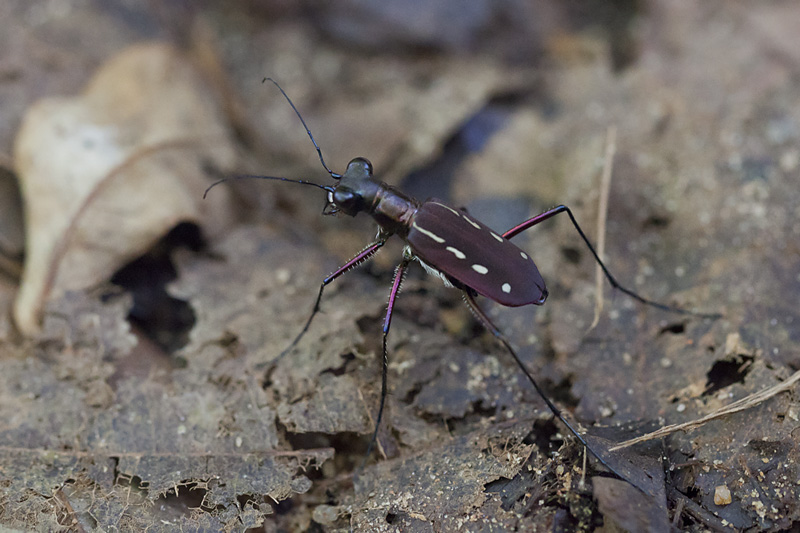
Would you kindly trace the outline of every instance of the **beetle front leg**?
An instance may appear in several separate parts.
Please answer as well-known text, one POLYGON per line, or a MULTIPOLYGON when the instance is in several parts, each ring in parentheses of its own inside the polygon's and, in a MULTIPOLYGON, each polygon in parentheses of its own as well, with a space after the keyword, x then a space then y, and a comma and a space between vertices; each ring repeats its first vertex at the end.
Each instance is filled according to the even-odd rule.
POLYGON ((320 309, 320 303, 325 287, 332 282, 351 269, 370 259, 386 242, 386 237, 369 245, 350 260, 324 279, 321 285, 312 311, 303 328, 291 344, 280 353, 277 359, 279 360, 295 347, 308 330, 312 321, 320 309))

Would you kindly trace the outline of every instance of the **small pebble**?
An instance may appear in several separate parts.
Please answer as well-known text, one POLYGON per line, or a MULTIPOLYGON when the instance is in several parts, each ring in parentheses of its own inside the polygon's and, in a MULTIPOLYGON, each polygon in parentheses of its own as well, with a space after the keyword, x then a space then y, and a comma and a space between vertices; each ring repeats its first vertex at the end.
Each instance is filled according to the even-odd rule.
POLYGON ((714 498, 714 503, 721 506, 730 504, 732 501, 731 494, 729 488, 725 485, 720 485, 715 487, 714 498))

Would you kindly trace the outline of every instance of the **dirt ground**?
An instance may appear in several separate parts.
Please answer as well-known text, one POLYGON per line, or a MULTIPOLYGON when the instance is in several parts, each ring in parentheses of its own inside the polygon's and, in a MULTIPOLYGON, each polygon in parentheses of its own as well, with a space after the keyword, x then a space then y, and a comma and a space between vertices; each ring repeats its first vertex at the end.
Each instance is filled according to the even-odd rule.
POLYGON ((0 4, 0 454, 0 524, 11 530, 130 531, 800 531, 800 405, 794 385, 766 395, 800 369, 800 3, 732 0, 388 2, 197 1, 7 0, 0 4), (609 474, 550 413, 502 345, 482 329, 456 292, 413 264, 395 308, 389 340, 389 394, 375 452, 364 462, 380 400, 381 330, 394 268, 404 254, 397 237, 369 263, 330 284, 309 332, 283 357, 278 357, 303 328, 324 277, 372 242, 376 229, 370 217, 324 216, 325 191, 276 181, 235 180, 203 193, 215 179, 252 173, 333 184, 290 105, 265 76, 278 80, 302 114, 332 171, 342 173, 353 156, 369 157, 379 178, 422 200, 433 196, 467 211, 500 233, 555 205, 568 204, 593 243, 603 234, 607 266, 622 285, 660 303, 722 317, 710 319, 647 307, 603 283, 603 307, 595 326, 595 262, 566 216, 558 216, 513 239, 536 261, 551 293, 546 305, 511 308, 478 299, 548 393, 622 479, 609 474), (612 446, 661 427, 696 420, 755 393, 748 408, 621 450, 612 446), (601 172, 611 165, 607 204, 602 201, 601 172))

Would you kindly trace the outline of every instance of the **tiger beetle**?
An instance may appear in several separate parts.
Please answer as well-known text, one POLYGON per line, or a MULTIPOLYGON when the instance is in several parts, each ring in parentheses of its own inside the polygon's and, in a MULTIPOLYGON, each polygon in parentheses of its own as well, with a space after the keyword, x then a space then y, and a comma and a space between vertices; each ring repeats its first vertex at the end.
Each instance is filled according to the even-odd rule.
POLYGON ((621 285, 609 271, 568 207, 560 205, 522 222, 502 233, 497 233, 462 210, 454 208, 434 198, 421 202, 374 177, 372 164, 365 158, 357 157, 349 162, 344 174, 334 173, 325 163, 322 153, 304 119, 282 87, 272 78, 264 78, 276 86, 290 105, 304 127, 324 168, 337 183, 333 185, 322 185, 312 182, 279 177, 248 175, 222 179, 209 186, 206 193, 213 187, 229 179, 252 178, 276 180, 313 186, 327 191, 327 202, 322 214, 331 215, 341 212, 352 217, 362 212, 372 216, 379 226, 378 238, 323 280, 311 313, 298 335, 278 357, 282 357, 295 347, 308 330, 318 312, 325 287, 353 268, 372 258, 391 236, 396 235, 405 242, 402 259, 395 270, 382 330, 382 372, 380 401, 374 429, 366 454, 368 458, 376 442, 383 414, 387 392, 388 357, 387 342, 396 299, 408 267, 412 261, 418 261, 427 272, 440 278, 446 285, 461 290, 465 302, 482 325, 498 339, 508 352, 550 410, 600 463, 620 479, 626 480, 596 452, 549 398, 526 367, 508 340, 476 302, 475 297, 481 295, 505 306, 544 305, 548 294, 544 281, 531 257, 509 240, 521 233, 561 213, 566 213, 576 230, 613 288, 644 304, 669 312, 706 318, 720 318, 719 314, 700 313, 652 301, 621 285))

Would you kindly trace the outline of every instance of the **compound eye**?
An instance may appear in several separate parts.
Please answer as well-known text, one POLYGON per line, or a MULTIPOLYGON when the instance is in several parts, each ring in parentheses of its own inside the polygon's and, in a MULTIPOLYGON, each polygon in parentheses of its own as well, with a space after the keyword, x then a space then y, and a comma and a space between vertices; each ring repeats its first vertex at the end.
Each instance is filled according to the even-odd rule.
POLYGON ((333 202, 339 209, 347 214, 354 215, 361 210, 361 208, 363 201, 362 197, 358 194, 349 189, 340 187, 335 190, 333 194, 333 202))
POLYGON ((365 158, 360 157, 352 159, 348 165, 348 170, 354 167, 358 168, 362 172, 367 175, 371 177, 373 174, 373 167, 371 162, 365 158))

